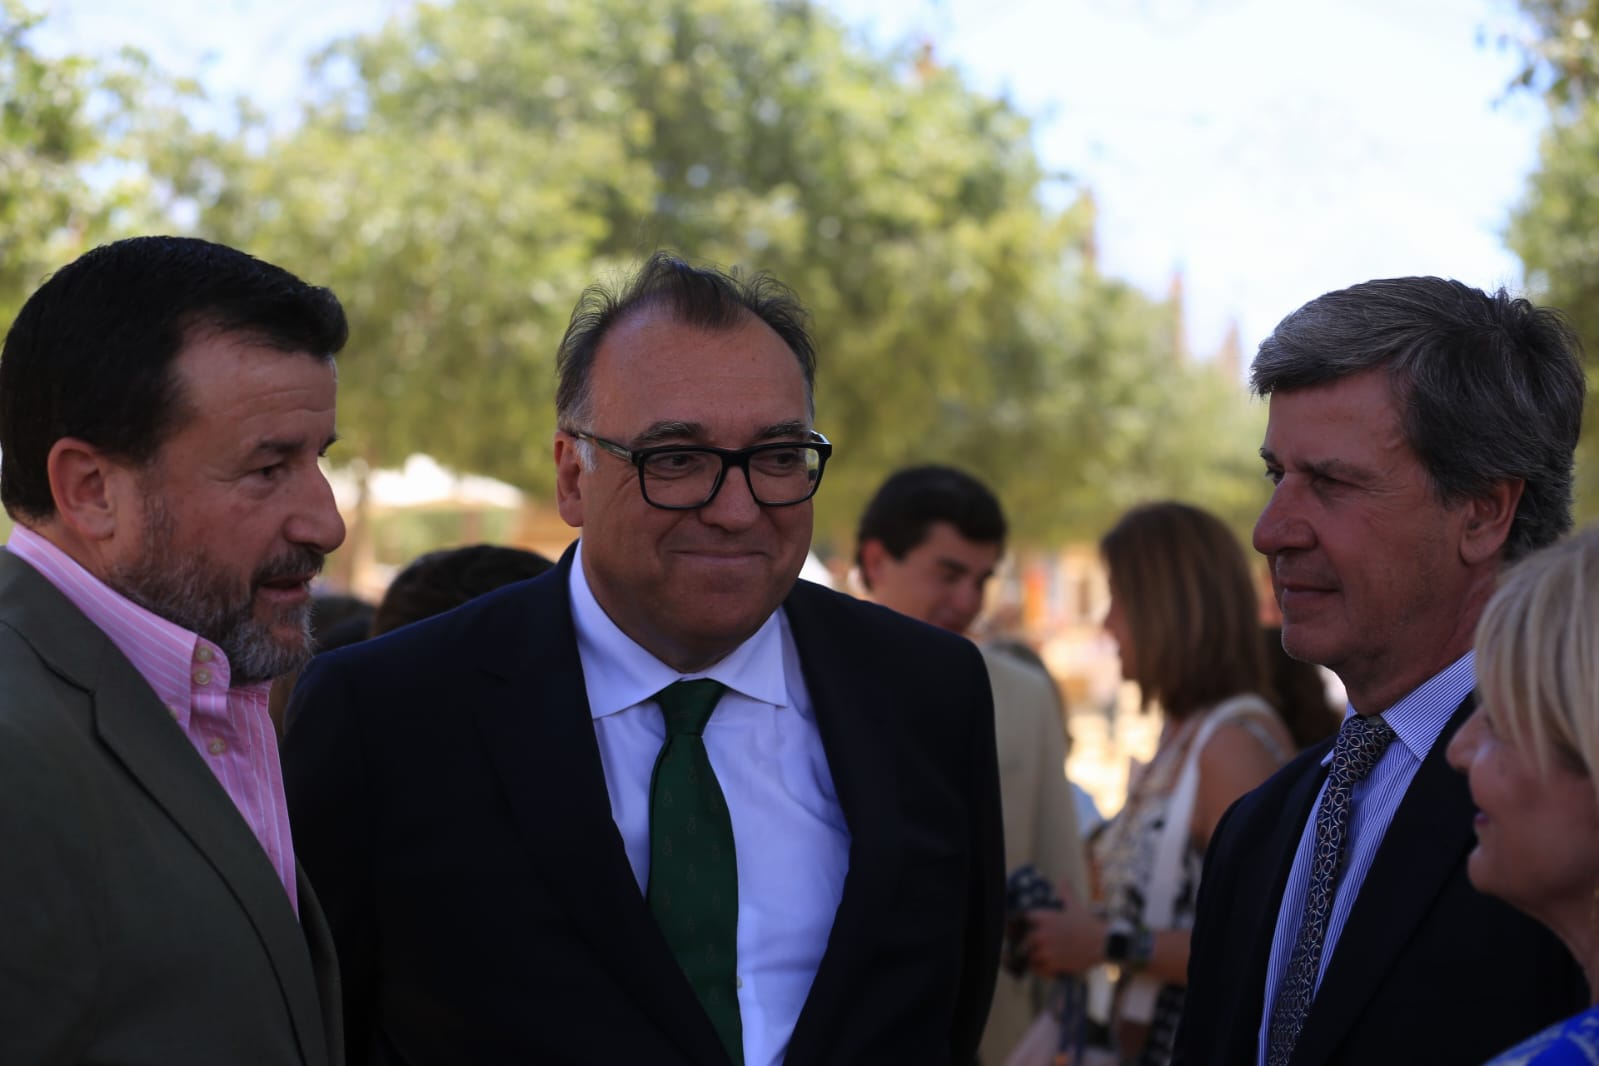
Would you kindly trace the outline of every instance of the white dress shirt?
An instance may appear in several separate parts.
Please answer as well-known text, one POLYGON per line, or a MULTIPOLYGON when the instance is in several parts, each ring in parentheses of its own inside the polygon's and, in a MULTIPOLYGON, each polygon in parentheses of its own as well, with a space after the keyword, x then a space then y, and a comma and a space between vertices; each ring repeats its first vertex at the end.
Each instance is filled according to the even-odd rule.
POLYGON ((728 688, 704 729, 704 743, 731 815, 738 882, 737 946, 739 1001, 747 1066, 779 1065, 822 958, 842 893, 851 839, 836 794, 788 622, 781 608, 728 657, 702 672, 686 676, 660 661, 622 632, 596 601, 583 573, 581 540, 570 571, 570 594, 580 657, 613 816, 642 894, 649 882, 649 782, 666 733, 654 693, 686 677, 710 677, 728 688))
MULTIPOLYGON (((1396 735, 1366 778, 1352 786, 1350 819, 1346 841, 1346 862, 1335 887, 1316 979, 1318 990, 1341 933, 1388 828, 1417 771, 1458 707, 1474 686, 1474 653, 1468 652, 1381 714, 1396 735)), ((1326 787, 1325 781, 1304 827, 1280 904, 1268 967, 1257 1055, 1259 1066, 1266 1064, 1271 1015, 1283 975, 1287 970, 1305 904, 1310 875, 1316 818, 1326 787)), ((1324 767, 1332 762, 1333 748, 1321 760, 1324 767)), ((1346 704, 1345 719, 1357 712, 1346 704)))

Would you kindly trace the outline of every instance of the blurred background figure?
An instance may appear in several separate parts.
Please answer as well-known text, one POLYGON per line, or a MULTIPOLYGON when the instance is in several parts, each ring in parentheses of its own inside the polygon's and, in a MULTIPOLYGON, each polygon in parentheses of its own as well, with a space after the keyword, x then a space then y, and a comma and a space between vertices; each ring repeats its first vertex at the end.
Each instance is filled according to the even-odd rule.
POLYGON ((366 638, 370 633, 375 607, 371 602, 358 596, 340 593, 328 593, 315 596, 312 603, 311 620, 313 647, 318 652, 344 646, 366 638))
MULTIPOLYGON (((343 647, 446 611, 505 585, 538 576, 555 565, 549 559, 532 551, 500 545, 478 544, 429 552, 417 557, 394 577, 376 608, 358 597, 339 594, 318 597, 312 611, 312 635, 317 653, 343 647)), ((273 718, 285 732, 292 722, 284 709, 302 670, 297 669, 274 683, 271 706, 273 718)))
MULTIPOLYGON (((949 466, 925 465, 898 470, 885 481, 863 511, 857 534, 857 560, 861 581, 874 600, 901 613, 965 636, 982 611, 986 587, 1003 557, 1008 528, 1000 502, 988 487, 971 475, 949 466)), ((1084 859, 1074 797, 1065 776, 1065 733, 1061 698, 1055 682, 1035 655, 1030 663, 980 644, 993 696, 1007 871, 1031 864, 1049 881, 1079 895, 1085 890, 1084 859)), ((979 1051, 980 1063, 1001 1064, 1043 1006, 1044 988, 1024 973, 1001 972, 979 1051)))
POLYGON ((1193 910, 1204 849, 1217 822, 1230 803, 1270 775, 1294 750, 1294 740, 1264 697, 1271 687, 1254 586, 1237 539, 1218 518, 1187 504, 1164 502, 1137 507, 1122 517, 1100 542, 1112 594, 1105 626, 1118 645, 1123 677, 1138 684, 1143 708, 1159 705, 1165 721, 1152 761, 1134 771, 1124 807, 1094 841, 1092 853, 1096 891, 1094 901, 1067 898, 1064 911, 1034 910, 1028 945, 1033 968, 1040 974, 1079 973, 1111 962, 1121 971, 1113 1001, 1104 1013, 1103 1042, 1122 1063, 1166 1064, 1183 1001, 1193 910))
POLYGON ((371 636, 377 636, 413 622, 442 613, 505 585, 539 576, 555 564, 536 552, 488 543, 424 553, 405 567, 391 582, 375 612, 371 626, 371 636))
MULTIPOLYGON (((1599 673, 1599 527, 1589 527, 1567 541, 1536 553, 1513 567, 1483 613, 1475 643, 1479 706, 1448 745, 1449 764, 1468 776, 1472 803, 1476 806, 1477 843, 1467 862, 1472 886, 1509 903, 1545 925, 1566 945, 1584 972, 1591 995, 1599 983, 1599 673)), ((1491 1060, 1492 1066, 1577 1064, 1599 1061, 1599 1006, 1592 1006, 1491 1060)))
MULTIPOLYGON (((375 607, 362 597, 340 593, 324 593, 313 596, 310 613, 310 639, 313 654, 356 643, 369 635, 375 607)), ((269 695, 269 715, 280 736, 286 727, 285 713, 289 697, 303 669, 302 664, 273 680, 269 695)))
POLYGON ((1283 648, 1281 626, 1268 626, 1264 632, 1264 644, 1273 699, 1281 718, 1298 750, 1304 750, 1336 734, 1341 720, 1342 708, 1330 698, 1325 673, 1315 664, 1292 658, 1283 648))
MULTIPOLYGON (((1068 710, 1059 686, 1041 655, 1032 645, 1017 637, 996 636, 984 639, 980 646, 987 656, 1002 655, 1029 667, 1050 682, 1049 690, 1056 712, 1063 724, 1065 756, 1069 759, 1073 748, 1073 738, 1070 731, 1068 710)), ((1079 839, 1087 840, 1105 820, 1092 796, 1076 782, 1067 777, 1067 786, 1073 797, 1079 839)))

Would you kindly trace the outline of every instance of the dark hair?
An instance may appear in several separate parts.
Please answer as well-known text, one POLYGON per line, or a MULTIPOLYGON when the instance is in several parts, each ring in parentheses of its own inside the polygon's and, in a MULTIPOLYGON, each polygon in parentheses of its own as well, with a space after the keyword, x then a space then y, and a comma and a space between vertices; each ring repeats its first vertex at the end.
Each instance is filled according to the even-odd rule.
POLYGON ((1237 538, 1219 519, 1201 509, 1178 502, 1158 502, 1137 507, 1125 514, 1102 538, 1100 546, 1114 596, 1130 631, 1132 647, 1121 652, 1132 659, 1127 672, 1140 687, 1144 707, 1157 700, 1166 714, 1179 719, 1235 694, 1270 692, 1258 601, 1246 558, 1237 538))
POLYGON ((877 491, 862 513, 856 536, 856 563, 866 581, 861 562, 861 546, 868 540, 878 540, 894 559, 901 559, 925 540, 933 523, 950 522, 964 539, 981 544, 1004 544, 1009 529, 997 496, 975 477, 954 467, 929 464, 902 469, 889 477, 877 491))
POLYGON ((376 636, 459 606, 478 596, 508 584, 538 576, 554 566, 550 560, 534 552, 499 545, 480 544, 426 553, 412 561, 390 583, 372 619, 371 634, 376 636))
POLYGON ((1251 373, 1252 388, 1261 396, 1320 385, 1380 367, 1387 373, 1407 443, 1427 471, 1435 492, 1446 505, 1484 495, 1498 482, 1521 479, 1525 486, 1504 548, 1507 561, 1555 541, 1571 528, 1573 453, 1580 431, 1585 388, 1580 341, 1562 313, 1498 291, 1491 295, 1456 281, 1429 276, 1370 281, 1319 297, 1287 316, 1261 345, 1251 373))
POLYGON ((765 272, 745 278, 710 267, 696 267, 669 253, 656 252, 619 291, 599 282, 582 293, 558 350, 556 404, 558 425, 569 432, 583 428, 588 416, 590 379, 593 362, 604 336, 623 319, 646 308, 665 307, 678 322, 714 331, 735 329, 748 316, 754 316, 775 331, 795 355, 804 376, 808 405, 814 418, 815 350, 807 329, 807 313, 791 290, 765 272))
POLYGON ((148 463, 188 413, 172 364, 187 344, 203 331, 243 334, 265 346, 330 360, 348 338, 343 308, 330 290, 309 286, 281 268, 225 246, 191 238, 154 236, 122 240, 90 251, 57 272, 28 299, 10 329, 0 356, 0 499, 12 517, 42 520, 56 513, 45 464, 55 441, 74 436, 132 464, 148 463))
POLYGON ((1282 633, 1280 625, 1264 628, 1264 643, 1271 681, 1273 701, 1297 748, 1303 750, 1338 732, 1342 708, 1335 707, 1328 698, 1319 667, 1312 663, 1293 658, 1282 648, 1282 633))
POLYGON ((350 594, 330 593, 313 596, 310 619, 312 646, 316 653, 332 650, 365 640, 369 633, 376 606, 361 598, 350 594))

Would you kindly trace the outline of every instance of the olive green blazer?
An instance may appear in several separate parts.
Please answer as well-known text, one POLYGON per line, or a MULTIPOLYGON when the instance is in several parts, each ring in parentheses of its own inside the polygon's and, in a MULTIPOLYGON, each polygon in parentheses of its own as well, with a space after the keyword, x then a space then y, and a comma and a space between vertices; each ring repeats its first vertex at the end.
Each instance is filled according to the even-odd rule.
POLYGON ((0 908, 7 916, 0 937, 0 1061, 15 1066, 51 1063, 116 1063, 121 1066, 247 1063, 263 1066, 337 1066, 342 1060, 338 978, 329 933, 310 886, 300 875, 298 920, 275 870, 242 816, 155 694, 108 638, 30 565, 0 550, 0 908))

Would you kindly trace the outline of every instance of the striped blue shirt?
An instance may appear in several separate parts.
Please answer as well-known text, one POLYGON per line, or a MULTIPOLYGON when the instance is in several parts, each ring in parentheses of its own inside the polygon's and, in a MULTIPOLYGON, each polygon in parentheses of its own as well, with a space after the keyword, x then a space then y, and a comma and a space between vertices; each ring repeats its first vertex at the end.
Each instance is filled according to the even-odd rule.
MULTIPOLYGON (((1396 735, 1397 743, 1391 743, 1366 779, 1353 785, 1346 865, 1337 881, 1317 976, 1318 990, 1359 891, 1387 830, 1413 778, 1456 709, 1473 687, 1473 655, 1470 651, 1381 714, 1396 735)), ((1281 980, 1288 966, 1306 900, 1316 818, 1326 787, 1325 781, 1303 829, 1280 905, 1267 972, 1257 1056, 1258 1066, 1266 1064, 1271 1015, 1281 980)), ((1321 765, 1330 766, 1333 756, 1330 748, 1321 765)), ((1346 706, 1345 719, 1356 711, 1346 706)))

